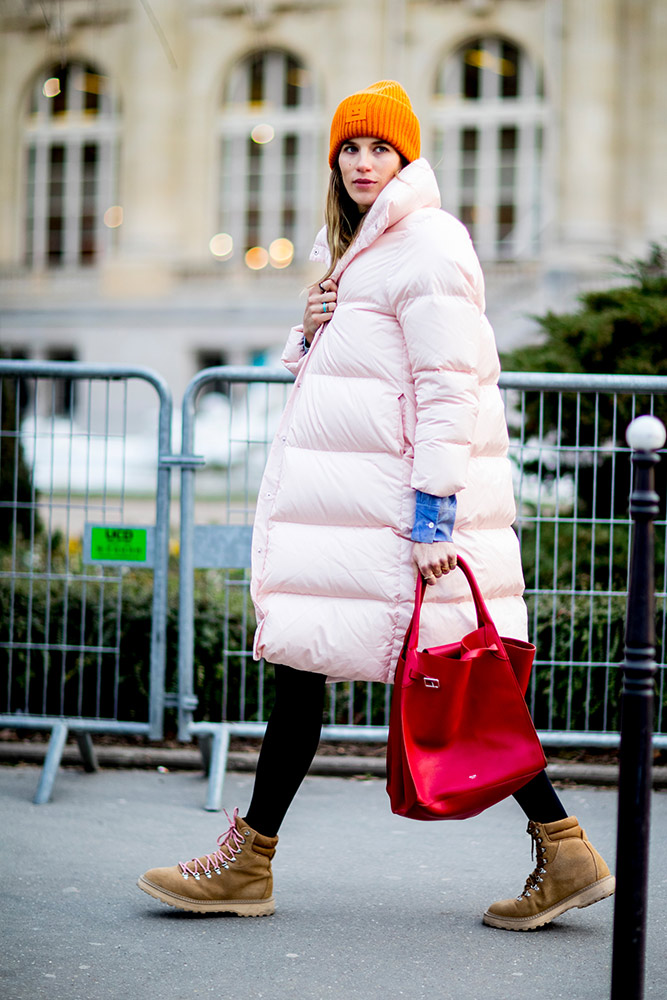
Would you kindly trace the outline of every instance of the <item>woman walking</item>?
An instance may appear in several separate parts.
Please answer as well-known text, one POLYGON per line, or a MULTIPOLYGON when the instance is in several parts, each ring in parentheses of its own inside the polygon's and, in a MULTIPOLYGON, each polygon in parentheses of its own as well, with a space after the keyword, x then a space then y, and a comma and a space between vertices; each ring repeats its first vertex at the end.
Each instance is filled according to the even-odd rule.
MULTIPOLYGON (((251 803, 243 818, 237 811, 214 851, 188 862, 147 872, 138 885, 155 898, 185 910, 259 916, 275 912, 271 868, 280 825, 310 765, 320 738, 326 679, 391 682, 411 615, 417 571, 429 586, 422 616, 421 647, 457 640, 475 625, 474 605, 462 574, 451 574, 459 552, 471 564, 500 634, 526 637, 526 611, 518 540, 511 526, 515 516, 504 411, 498 387, 499 363, 493 333, 484 315, 483 277, 466 229, 442 209, 434 173, 420 154, 420 127, 405 91, 394 81, 381 81, 341 102, 331 124, 326 224, 310 257, 322 263, 323 279, 310 290, 303 323, 291 332, 283 358, 296 380, 270 454, 259 495, 253 539, 251 591, 257 614, 255 655, 275 664, 276 699, 261 750, 251 803)), ((518 897, 492 904, 482 918, 491 926, 517 930, 538 927, 568 909, 588 905, 614 893, 614 879, 574 817, 568 816, 544 771, 516 794, 537 852, 537 864, 518 897)))

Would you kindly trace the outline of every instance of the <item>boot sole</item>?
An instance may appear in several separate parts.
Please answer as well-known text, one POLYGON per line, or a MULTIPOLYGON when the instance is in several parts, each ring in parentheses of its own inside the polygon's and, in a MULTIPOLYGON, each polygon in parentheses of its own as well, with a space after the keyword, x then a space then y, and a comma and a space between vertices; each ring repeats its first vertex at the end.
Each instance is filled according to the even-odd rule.
POLYGON ((265 900, 253 901, 241 900, 213 901, 197 901, 168 891, 152 883, 141 876, 136 883, 139 888, 154 898, 169 905, 185 911, 201 913, 228 913, 243 917, 258 917, 272 915, 275 911, 275 901, 273 897, 265 900))
POLYGON ((483 917, 483 923, 489 926, 505 930, 522 931, 534 930, 547 924, 566 911, 573 908, 584 908, 614 894, 615 890, 615 878, 610 875, 580 890, 541 913, 525 918, 502 917, 487 910, 483 917))

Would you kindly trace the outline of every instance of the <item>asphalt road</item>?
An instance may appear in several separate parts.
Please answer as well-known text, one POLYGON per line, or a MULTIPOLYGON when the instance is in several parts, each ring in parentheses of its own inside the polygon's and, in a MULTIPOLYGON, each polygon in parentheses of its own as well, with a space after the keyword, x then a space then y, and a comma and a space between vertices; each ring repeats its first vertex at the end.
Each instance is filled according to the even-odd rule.
MULTIPOLYGON (((390 815, 383 781, 309 777, 283 826, 274 868, 278 909, 275 916, 255 920, 184 914, 153 901, 135 887, 136 876, 149 867, 184 860, 210 850, 226 824, 224 816, 203 812, 204 782, 195 772, 105 771, 90 775, 64 768, 57 779, 53 802, 42 807, 31 804, 39 770, 32 766, 0 767, 3 890, 0 995, 5 1000, 187 1000, 210 996, 222 1000, 400 1000, 560 1000, 601 1000, 609 997, 613 900, 568 913, 537 933, 511 933, 483 927, 480 915, 492 900, 518 893, 533 866, 523 815, 511 799, 466 822, 420 824, 390 815)), ((667 877, 663 865, 667 836, 667 792, 655 792, 653 802, 646 997, 667 997, 667 877)), ((561 792, 567 809, 576 814, 610 865, 614 865, 616 793, 613 789, 570 788, 561 792)), ((252 775, 231 774, 224 789, 228 808, 247 806, 252 775)))

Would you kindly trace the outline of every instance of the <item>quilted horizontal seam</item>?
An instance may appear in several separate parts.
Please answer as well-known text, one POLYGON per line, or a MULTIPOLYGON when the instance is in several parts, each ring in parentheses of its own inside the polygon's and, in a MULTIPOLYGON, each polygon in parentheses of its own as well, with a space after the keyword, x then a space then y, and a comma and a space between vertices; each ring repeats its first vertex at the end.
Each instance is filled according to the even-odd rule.
POLYGON ((313 446, 298 444, 287 442, 284 450, 291 449, 298 451, 332 454, 364 456, 382 455, 396 459, 401 459, 401 452, 389 453, 386 447, 370 450, 366 449, 362 451, 353 450, 347 447, 343 448, 332 448, 326 447, 321 444, 313 446))

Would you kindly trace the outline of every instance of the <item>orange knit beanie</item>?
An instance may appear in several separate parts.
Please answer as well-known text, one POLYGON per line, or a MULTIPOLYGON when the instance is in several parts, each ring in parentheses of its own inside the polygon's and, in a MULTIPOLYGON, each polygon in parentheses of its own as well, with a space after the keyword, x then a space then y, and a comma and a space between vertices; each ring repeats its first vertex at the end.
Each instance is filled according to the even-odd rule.
POLYGON ((396 81, 384 80, 348 97, 340 103, 334 115, 331 126, 329 164, 333 169, 342 144, 349 139, 360 137, 370 137, 382 139, 389 143, 410 163, 420 156, 420 125, 405 91, 396 81))

